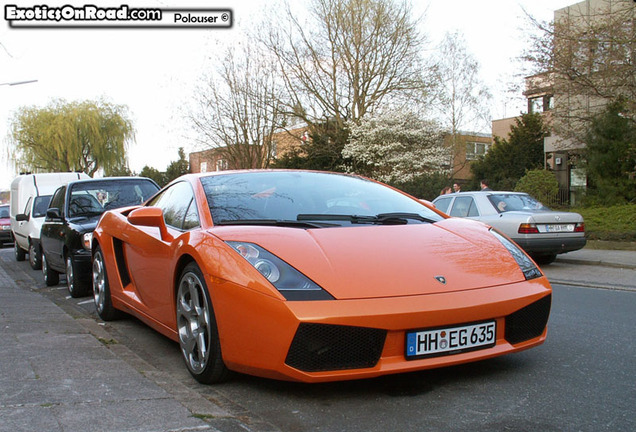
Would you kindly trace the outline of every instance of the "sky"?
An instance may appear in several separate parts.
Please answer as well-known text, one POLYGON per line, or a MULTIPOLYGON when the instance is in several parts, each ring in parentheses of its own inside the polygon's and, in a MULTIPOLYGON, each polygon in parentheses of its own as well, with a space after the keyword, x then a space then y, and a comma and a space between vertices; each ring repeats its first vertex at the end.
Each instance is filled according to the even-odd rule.
MULTIPOLYGON (((186 117, 202 77, 219 64, 225 46, 234 44, 262 18, 264 9, 274 7, 272 0, 130 0, 125 3, 121 1, 100 2, 100 6, 117 6, 122 5, 165 8, 230 8, 233 12, 234 24, 231 29, 11 29, 4 17, 4 10, 0 11, 0 83, 33 80, 38 82, 16 86, 0 85, 0 190, 7 189, 16 174, 9 151, 8 138, 11 120, 18 109, 25 106, 44 107, 56 99, 74 101, 102 99, 111 103, 127 106, 136 131, 135 140, 128 149, 130 169, 138 173, 146 164, 163 172, 170 162, 178 159, 178 147, 184 147, 186 153, 203 149, 193 139, 192 129, 186 117)), ((516 60, 528 43, 527 22, 523 9, 539 20, 551 20, 555 10, 578 2, 573 0, 412 0, 414 16, 423 16, 420 27, 430 41, 431 49, 440 41, 446 32, 460 31, 464 35, 468 52, 480 63, 482 80, 489 86, 494 96, 491 110, 493 119, 514 116, 524 109, 523 100, 510 101, 503 95, 505 83, 514 79, 522 86, 522 77, 513 78, 520 73, 520 65, 516 60)), ((46 6, 81 5, 94 3, 74 0, 50 1, 46 6)), ((44 4, 40 1, 23 2, 19 0, 13 3, 21 7, 44 4)))

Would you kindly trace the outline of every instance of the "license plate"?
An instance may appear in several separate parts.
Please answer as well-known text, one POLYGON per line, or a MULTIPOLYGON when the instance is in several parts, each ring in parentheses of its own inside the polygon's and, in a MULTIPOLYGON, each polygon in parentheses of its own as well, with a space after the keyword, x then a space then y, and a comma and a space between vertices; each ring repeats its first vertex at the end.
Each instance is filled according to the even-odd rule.
POLYGON ((546 231, 549 232, 573 232, 575 227, 574 224, 548 224, 546 227, 546 231))
POLYGON ((489 321, 481 323, 461 326, 418 331, 408 332, 406 336, 406 358, 409 359, 446 355, 486 348, 494 346, 496 341, 496 321, 489 321))

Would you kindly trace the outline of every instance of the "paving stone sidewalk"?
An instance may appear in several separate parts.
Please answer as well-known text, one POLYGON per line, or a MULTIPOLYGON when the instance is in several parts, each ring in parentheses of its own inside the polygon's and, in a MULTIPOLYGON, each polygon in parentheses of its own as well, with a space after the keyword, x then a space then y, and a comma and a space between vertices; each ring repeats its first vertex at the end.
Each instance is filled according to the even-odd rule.
POLYGON ((55 432, 120 431, 217 431, 203 419, 229 415, 220 408, 206 399, 185 388, 180 391, 178 383, 166 383, 171 389, 170 393, 143 374, 152 372, 152 367, 140 360, 134 367, 109 347, 108 335, 95 320, 76 318, 70 316, 51 301, 39 293, 19 287, 0 265, 0 432, 37 431, 55 432))

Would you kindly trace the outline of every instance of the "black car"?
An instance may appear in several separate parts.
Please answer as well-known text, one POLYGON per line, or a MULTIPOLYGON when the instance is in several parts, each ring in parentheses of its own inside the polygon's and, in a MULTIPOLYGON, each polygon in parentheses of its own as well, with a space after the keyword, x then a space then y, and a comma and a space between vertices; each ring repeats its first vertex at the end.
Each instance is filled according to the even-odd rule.
POLYGON ((59 284, 59 273, 65 273, 68 289, 73 298, 90 294, 92 272, 91 267, 91 252, 90 247, 92 234, 102 214, 108 210, 123 207, 139 205, 146 201, 160 189, 152 179, 138 177, 116 177, 108 178, 72 181, 56 190, 51 199, 40 234, 42 253, 42 269, 46 286, 59 284))

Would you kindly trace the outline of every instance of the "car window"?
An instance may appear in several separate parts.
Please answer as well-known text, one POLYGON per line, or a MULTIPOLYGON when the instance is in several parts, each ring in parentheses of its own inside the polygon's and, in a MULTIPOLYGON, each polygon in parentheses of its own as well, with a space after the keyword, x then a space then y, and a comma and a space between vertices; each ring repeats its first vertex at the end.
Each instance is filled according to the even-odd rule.
POLYGON ((0 207, 0 218, 9 218, 9 207, 7 206, 4 206, 0 207))
POLYGON ((65 214, 64 213, 65 196, 66 192, 66 186, 61 186, 63 187, 58 188, 51 199, 49 206, 49 208, 55 208, 59 209, 61 215, 65 214))
POLYGON ((199 226, 199 220, 192 189, 189 183, 185 182, 178 182, 163 191, 149 202, 149 206, 160 207, 163 211, 165 223, 170 226, 180 230, 187 230, 199 226))
POLYGON ((488 197, 490 201, 497 210, 498 212, 519 211, 549 211, 550 209, 546 207, 540 202, 529 195, 525 194, 493 194, 488 197))
MULTIPOLYGON (((31 212, 30 210, 30 206, 33 198, 31 197, 29 197, 24 210, 24 214, 28 216, 29 216, 31 212)), ((48 203, 47 206, 44 210, 44 212, 46 212, 46 208, 48 208, 48 203)))
POLYGON ((447 213, 447 211, 452 200, 452 196, 447 198, 441 198, 435 201, 434 205, 435 205, 437 209, 445 213, 447 213))
POLYGON ((474 217, 479 216, 473 197, 467 196, 456 197, 451 211, 449 216, 462 217, 474 217))

